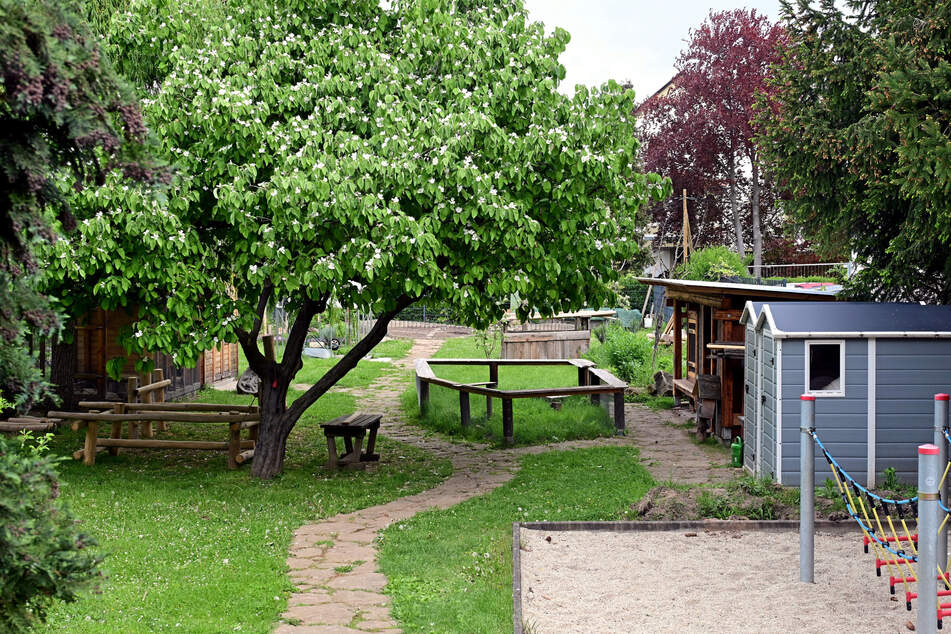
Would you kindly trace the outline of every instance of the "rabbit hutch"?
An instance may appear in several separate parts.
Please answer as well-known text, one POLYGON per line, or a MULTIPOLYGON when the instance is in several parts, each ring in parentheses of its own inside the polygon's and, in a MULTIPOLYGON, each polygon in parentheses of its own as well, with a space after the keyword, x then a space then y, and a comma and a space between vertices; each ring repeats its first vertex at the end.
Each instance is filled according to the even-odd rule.
POLYGON ((753 284, 653 278, 638 278, 639 282, 664 289, 666 307, 672 307, 673 314, 667 326, 673 338, 673 393, 676 407, 685 401, 694 413, 700 438, 712 433, 727 442, 741 436, 747 444, 744 432, 746 402, 744 396, 746 329, 740 320, 747 301, 799 301, 830 302, 835 300, 835 295, 827 290, 753 284))

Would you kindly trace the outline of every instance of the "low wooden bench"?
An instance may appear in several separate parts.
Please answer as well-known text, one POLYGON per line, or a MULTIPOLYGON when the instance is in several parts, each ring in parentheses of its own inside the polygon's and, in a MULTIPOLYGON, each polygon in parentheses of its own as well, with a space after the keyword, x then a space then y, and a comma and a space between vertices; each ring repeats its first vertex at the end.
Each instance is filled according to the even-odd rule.
POLYGON ((377 434, 382 416, 378 414, 366 414, 356 413, 346 416, 342 416, 321 425, 327 441, 329 458, 329 468, 365 468, 368 463, 378 461, 380 456, 374 452, 377 434), (346 451, 343 455, 338 457, 336 438, 343 438, 346 451), (370 436, 367 440, 366 451, 363 451, 363 443, 368 431, 370 436))

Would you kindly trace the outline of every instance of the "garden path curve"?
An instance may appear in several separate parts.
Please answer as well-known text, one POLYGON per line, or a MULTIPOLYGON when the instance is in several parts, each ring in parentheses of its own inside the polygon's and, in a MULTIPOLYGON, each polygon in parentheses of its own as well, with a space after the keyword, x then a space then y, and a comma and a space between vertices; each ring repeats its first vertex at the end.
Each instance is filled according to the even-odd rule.
POLYGON ((390 598, 382 592, 387 580, 378 570, 374 542, 378 532, 394 522, 410 518, 417 513, 432 508, 445 509, 473 497, 488 493, 514 477, 521 455, 560 449, 639 444, 646 450, 645 463, 656 479, 684 477, 685 481, 702 481, 705 476, 716 480, 726 469, 716 469, 715 459, 698 450, 683 431, 669 425, 670 419, 677 417, 669 412, 658 413, 630 403, 626 411, 629 429, 640 429, 626 437, 576 441, 506 450, 490 450, 488 446, 474 443, 453 443, 425 434, 419 428, 403 423, 399 397, 409 384, 406 370, 413 368, 415 359, 431 357, 444 341, 433 337, 416 340, 407 357, 394 362, 401 372, 384 374, 366 390, 357 394, 359 411, 383 413, 380 432, 386 436, 428 450, 436 457, 450 459, 453 469, 453 475, 435 488, 383 504, 336 516, 300 527, 293 538, 287 563, 297 590, 290 598, 282 623, 274 630, 279 634, 337 634, 363 632, 399 632, 399 626, 390 616, 390 598), (662 450, 652 441, 662 437, 667 440, 662 450), (678 456, 687 460, 682 474, 677 462, 678 456), (656 471, 652 466, 658 459, 664 462, 656 471))

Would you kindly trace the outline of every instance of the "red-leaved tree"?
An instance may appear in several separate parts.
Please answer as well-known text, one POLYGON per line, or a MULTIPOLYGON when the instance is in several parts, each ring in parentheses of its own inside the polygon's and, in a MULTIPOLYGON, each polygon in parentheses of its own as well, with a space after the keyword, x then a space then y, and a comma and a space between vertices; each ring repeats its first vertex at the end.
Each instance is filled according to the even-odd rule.
MULTIPOLYGON (((691 31, 688 44, 675 63, 677 73, 669 89, 652 96, 637 110, 641 119, 644 167, 672 178, 675 193, 687 188, 691 199, 693 233, 701 244, 733 241, 739 254, 745 253, 744 226, 748 226, 752 239, 755 274, 759 273, 762 257, 764 215, 772 211, 768 180, 764 176, 755 144, 752 124, 757 94, 766 91, 765 81, 771 65, 779 60, 777 46, 783 37, 782 27, 752 10, 738 9, 712 13, 700 27, 691 31), (749 207, 749 217, 741 208, 741 197, 749 207)), ((680 207, 669 203, 654 209, 655 220, 668 227, 679 227, 680 207)))

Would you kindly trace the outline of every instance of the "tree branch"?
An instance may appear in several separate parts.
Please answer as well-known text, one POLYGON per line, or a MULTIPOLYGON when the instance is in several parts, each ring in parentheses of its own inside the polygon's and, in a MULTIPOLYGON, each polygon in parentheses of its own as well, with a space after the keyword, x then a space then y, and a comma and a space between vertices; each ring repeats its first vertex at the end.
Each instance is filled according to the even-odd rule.
POLYGON ((360 341, 336 364, 288 408, 287 415, 291 420, 296 421, 304 412, 345 375, 382 340, 386 334, 388 323, 406 307, 419 300, 420 296, 414 297, 402 295, 397 299, 397 304, 395 308, 380 315, 367 335, 360 341))
POLYGON ((239 329, 235 331, 250 366, 261 377, 262 371, 266 365, 267 361, 257 344, 257 339, 263 323, 264 314, 273 292, 273 285, 269 280, 265 285, 259 298, 254 321, 250 332, 239 329))
POLYGON ((281 364, 282 371, 294 375, 300 370, 302 350, 309 328, 311 321, 315 315, 325 310, 330 297, 329 291, 317 300, 313 300, 305 296, 303 304, 299 310, 287 338, 284 354, 281 364))

